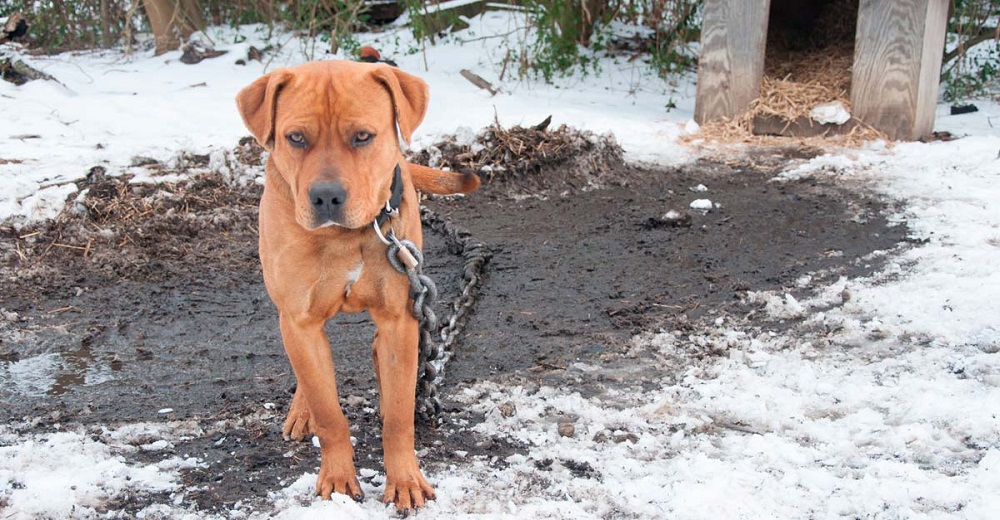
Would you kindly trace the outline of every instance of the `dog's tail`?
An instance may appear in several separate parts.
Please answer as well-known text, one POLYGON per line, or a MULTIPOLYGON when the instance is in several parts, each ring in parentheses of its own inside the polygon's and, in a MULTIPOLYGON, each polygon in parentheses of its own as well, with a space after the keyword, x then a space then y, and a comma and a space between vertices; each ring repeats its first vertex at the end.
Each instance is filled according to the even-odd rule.
POLYGON ((408 163, 408 168, 415 187, 422 192, 445 195, 472 192, 479 188, 480 180, 478 176, 472 173, 462 173, 440 170, 416 164, 408 163))

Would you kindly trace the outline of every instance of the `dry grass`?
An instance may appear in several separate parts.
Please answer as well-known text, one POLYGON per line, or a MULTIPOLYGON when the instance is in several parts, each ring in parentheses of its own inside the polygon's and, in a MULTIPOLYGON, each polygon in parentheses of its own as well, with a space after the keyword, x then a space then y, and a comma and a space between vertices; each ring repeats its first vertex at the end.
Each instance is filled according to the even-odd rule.
POLYGON ((846 133, 824 136, 806 137, 762 135, 753 134, 753 118, 759 114, 755 112, 748 112, 736 118, 726 118, 705 123, 695 135, 683 136, 682 140, 690 144, 697 144, 701 142, 714 145, 739 144, 750 144, 762 146, 787 146, 791 145, 820 148, 841 147, 858 148, 869 142, 879 140, 888 141, 887 136, 882 132, 861 122, 846 133))
POLYGON ((806 51, 791 51, 779 49, 768 54, 766 63, 765 75, 776 79, 806 83, 821 83, 825 91, 837 96, 845 96, 849 94, 851 86, 851 74, 853 63, 854 46, 852 40, 825 47, 806 51))

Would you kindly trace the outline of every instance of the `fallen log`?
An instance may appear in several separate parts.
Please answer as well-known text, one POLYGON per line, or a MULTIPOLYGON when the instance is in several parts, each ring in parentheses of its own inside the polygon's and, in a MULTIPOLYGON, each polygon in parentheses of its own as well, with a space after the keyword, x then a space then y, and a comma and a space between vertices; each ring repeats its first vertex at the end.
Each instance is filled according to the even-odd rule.
POLYGON ((21 60, 7 57, 0 57, 0 78, 16 85, 23 85, 29 81, 41 79, 56 81, 53 77, 28 65, 21 60))

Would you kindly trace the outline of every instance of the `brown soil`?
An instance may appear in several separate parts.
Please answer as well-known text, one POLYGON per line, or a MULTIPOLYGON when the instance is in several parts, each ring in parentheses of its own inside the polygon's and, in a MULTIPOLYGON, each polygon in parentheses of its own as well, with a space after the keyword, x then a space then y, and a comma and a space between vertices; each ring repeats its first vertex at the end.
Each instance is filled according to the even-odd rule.
MULTIPOLYGON (((171 453, 129 455, 157 459, 176 453, 198 455, 207 466, 187 472, 184 486, 203 511, 222 511, 237 502, 253 503, 318 465, 318 453, 309 443, 290 445, 280 439, 281 422, 295 383, 280 343, 275 310, 265 294, 256 257, 256 185, 234 186, 213 173, 180 184, 134 185, 96 171, 80 184, 91 191, 80 207, 52 223, 28 229, 0 228, 0 279, 0 378, 0 419, 25 432, 46 432, 56 423, 85 427, 190 418, 206 433, 176 444, 171 453), (53 379, 34 385, 13 385, 9 368, 21 360, 52 354, 58 363, 53 379)), ((493 252, 477 307, 447 366, 444 387, 446 414, 441 428, 418 427, 418 440, 428 472, 453 461, 455 451, 502 456, 520 448, 483 439, 467 428, 478 420, 446 398, 463 386, 483 380, 533 381, 591 395, 609 387, 642 385, 642 378, 578 380, 568 377, 565 367, 577 362, 606 366, 642 362, 622 355, 632 334, 661 328, 695 330, 720 317, 760 320, 740 298, 748 291, 794 288, 797 277, 818 272, 817 278, 867 274, 879 266, 858 260, 874 251, 892 249, 905 238, 905 226, 888 227, 884 204, 861 191, 814 180, 771 184, 774 169, 706 161, 671 169, 644 169, 607 161, 607 147, 591 146, 612 166, 592 182, 583 163, 565 161, 522 170, 517 178, 486 183, 480 192, 466 197, 424 201, 427 206, 469 230, 493 252), (709 198, 719 206, 705 214, 687 210, 694 198, 709 198), (680 219, 661 218, 671 208, 681 213, 680 219), (690 191, 700 183, 710 188, 704 193, 690 191)), ((344 315, 330 323, 341 396, 357 439, 358 467, 381 471, 376 399, 369 352, 373 329, 365 315, 344 315)), ((426 272, 436 279, 445 303, 456 297, 463 260, 448 251, 444 238, 426 231, 426 272)), ((774 167, 802 154, 800 150, 770 150, 767 163, 774 167)), ((129 512, 164 497, 134 497, 112 507, 129 512)), ((698 352, 697 356, 724 355, 720 352, 698 352)), ((763 328, 784 326, 758 321, 763 328)))

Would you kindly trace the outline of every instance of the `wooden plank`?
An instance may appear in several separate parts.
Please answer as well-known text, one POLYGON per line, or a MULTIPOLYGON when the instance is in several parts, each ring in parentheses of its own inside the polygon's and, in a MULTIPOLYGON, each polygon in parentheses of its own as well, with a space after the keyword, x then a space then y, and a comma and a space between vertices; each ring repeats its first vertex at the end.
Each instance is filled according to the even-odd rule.
POLYGON ((830 124, 820 124, 807 117, 801 117, 789 122, 782 117, 762 115, 754 117, 752 121, 752 133, 756 135, 765 135, 789 137, 823 137, 850 133, 858 124, 857 120, 853 118, 842 125, 830 124))
POLYGON ((927 134, 932 130, 935 103, 943 49, 948 0, 860 0, 851 95, 854 116, 884 132, 892 139, 915 139, 927 134))
POLYGON ((696 96, 695 120, 700 123, 724 117, 733 117, 745 111, 751 101, 758 97, 764 67, 765 51, 770 0, 705 0, 703 8, 703 21, 696 96))
POLYGON ((914 139, 921 139, 930 135, 933 131, 935 112, 939 90, 939 85, 947 27, 949 4, 949 0, 930 0, 928 7, 924 32, 917 101, 914 129, 910 137, 914 139))

